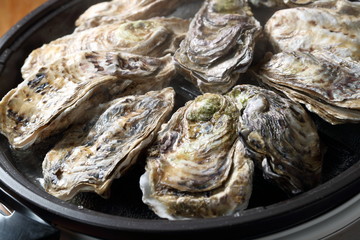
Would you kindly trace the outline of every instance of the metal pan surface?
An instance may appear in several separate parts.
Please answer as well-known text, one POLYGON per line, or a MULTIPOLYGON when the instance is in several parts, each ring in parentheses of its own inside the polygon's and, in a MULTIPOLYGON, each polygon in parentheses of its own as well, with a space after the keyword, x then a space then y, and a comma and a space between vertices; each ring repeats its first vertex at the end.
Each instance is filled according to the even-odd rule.
MULTIPOLYGON (((46 193, 41 187, 38 180, 41 176, 41 164, 46 148, 39 148, 35 151, 19 153, 11 149, 5 137, 0 136, 0 186, 8 194, 29 208, 44 220, 54 226, 103 238, 115 239, 119 237, 135 239, 143 237, 165 237, 170 234, 176 238, 183 238, 184 236, 207 235, 214 233, 234 234, 243 239, 263 236, 291 227, 309 220, 327 212, 348 200, 359 193, 360 179, 359 164, 360 152, 360 125, 352 124, 337 126, 330 125, 313 115, 319 131, 320 136, 327 148, 325 156, 323 182, 320 186, 290 199, 275 187, 265 182, 259 177, 255 177, 254 188, 249 208, 238 216, 222 217, 211 219, 207 219, 183 221, 170 221, 158 218, 141 200, 141 192, 139 186, 139 177, 144 171, 144 161, 140 160, 130 173, 120 179, 115 181, 112 187, 112 198, 105 200, 93 194, 83 193, 70 202, 60 200, 46 193)), ((15 87, 22 81, 20 69, 27 55, 34 49, 52 40, 72 32, 74 28, 74 22, 83 11, 101 0, 50 0, 22 20, 5 35, 0 41, 0 97, 2 98, 10 89, 15 87)), ((178 94, 177 105, 181 105, 195 95, 189 83, 179 81, 179 86, 174 86, 178 94)), ((261 15, 263 10, 256 13, 261 15)))

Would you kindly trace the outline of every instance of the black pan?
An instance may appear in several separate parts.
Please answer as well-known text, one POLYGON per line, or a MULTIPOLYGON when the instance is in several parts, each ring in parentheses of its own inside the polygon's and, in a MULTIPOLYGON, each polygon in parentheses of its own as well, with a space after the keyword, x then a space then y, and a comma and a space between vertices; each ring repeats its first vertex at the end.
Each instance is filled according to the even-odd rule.
MULTIPOLYGON (((233 234, 242 239, 254 238, 287 229, 319 216, 339 206, 359 193, 360 181, 359 161, 360 155, 360 125, 351 124, 331 126, 312 114, 322 140, 327 149, 324 159, 323 183, 314 189, 294 197, 287 197, 275 186, 269 184, 262 179, 261 174, 256 173, 253 192, 249 208, 236 217, 231 216, 218 218, 181 221, 171 221, 160 219, 142 203, 138 177, 144 172, 144 157, 140 157, 139 163, 124 177, 114 182, 111 191, 111 198, 106 200, 89 193, 82 193, 69 202, 60 200, 46 193, 41 187, 38 180, 41 176, 41 162, 48 146, 40 145, 30 150, 21 152, 10 149, 6 137, 0 136, 0 201, 4 200, 16 210, 22 212, 22 206, 35 213, 48 223, 58 228, 79 232, 98 237, 112 239, 130 239, 160 237, 182 238, 188 235, 199 236, 210 235, 214 233, 233 234)), ((73 22, 83 11, 101 0, 50 0, 26 17, 10 30, 0 41, 0 98, 22 81, 20 69, 27 55, 34 49, 52 40, 72 32, 74 28, 73 22)), ((194 92, 187 83, 180 81, 176 87, 178 106, 193 97, 194 92)))

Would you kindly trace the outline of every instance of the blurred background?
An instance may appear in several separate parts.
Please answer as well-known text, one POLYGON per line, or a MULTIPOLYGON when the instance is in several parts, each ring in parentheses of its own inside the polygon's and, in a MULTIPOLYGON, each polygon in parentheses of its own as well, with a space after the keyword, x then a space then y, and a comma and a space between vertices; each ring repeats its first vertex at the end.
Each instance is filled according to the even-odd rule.
POLYGON ((0 37, 1 37, 14 25, 25 16, 43 3, 47 1, 48 0, 0 0, 0 37))

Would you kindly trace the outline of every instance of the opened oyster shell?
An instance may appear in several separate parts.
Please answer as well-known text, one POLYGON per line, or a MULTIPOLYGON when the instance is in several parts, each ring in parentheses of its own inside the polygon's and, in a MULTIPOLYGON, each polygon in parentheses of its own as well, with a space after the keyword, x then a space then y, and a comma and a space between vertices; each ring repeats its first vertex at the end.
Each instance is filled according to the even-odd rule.
POLYGON ((288 51, 305 51, 310 52, 314 50, 324 50, 329 51, 341 57, 348 57, 356 61, 360 61, 360 4, 350 3, 343 1, 339 1, 336 8, 293 8, 277 11, 267 22, 265 26, 265 31, 273 47, 275 52, 288 51))
POLYGON ((189 31, 174 56, 179 70, 184 76, 195 84, 203 92, 224 93, 234 86, 239 77, 239 75, 247 70, 253 59, 253 55, 256 37, 260 34, 261 27, 259 22, 253 16, 250 8, 245 0, 206 0, 192 21, 189 27, 189 31))
POLYGON ((92 6, 88 9, 76 20, 75 24, 77 27, 75 31, 79 32, 84 30, 106 24, 118 23, 124 20, 141 20, 148 19, 153 17, 162 16, 166 16, 172 12, 182 3, 191 0, 130 0, 132 1, 124 0, 111 0, 113 1, 99 3, 92 6))
POLYGON ((156 57, 164 56, 169 53, 174 53, 182 39, 184 38, 188 28, 189 21, 177 18, 154 18, 149 20, 129 21, 118 24, 111 24, 94 28, 81 32, 68 35, 55 40, 33 51, 27 58, 21 70, 24 79, 38 70, 42 67, 62 57, 81 51, 121 51, 141 55, 156 57))
POLYGON ((310 117, 301 105, 279 95, 272 91, 255 86, 249 85, 238 85, 228 94, 234 101, 240 111, 239 124, 239 130, 240 136, 256 165, 263 170, 264 178, 268 179, 274 182, 288 194, 296 194, 310 189, 319 184, 321 179, 322 159, 320 147, 320 142, 316 127, 310 117))
POLYGON ((143 94, 150 90, 160 89, 167 86, 175 73, 172 57, 154 58, 123 53, 105 52, 80 52, 63 58, 43 68, 37 73, 30 76, 7 94, 0 103, 0 132, 6 136, 13 148, 25 148, 67 127, 75 121, 81 121, 85 118, 87 110, 114 96, 122 96, 132 94, 143 94))
POLYGON ((272 56, 270 60, 262 65, 256 73, 259 79, 266 84, 281 91, 290 98, 305 105, 311 111, 317 114, 325 120, 332 124, 337 124, 349 122, 360 122, 360 66, 359 62, 353 61, 348 58, 341 58, 330 52, 324 51, 313 51, 312 53, 294 52, 283 52, 272 56))
POLYGON ((136 161, 138 154, 150 143, 157 131, 170 113, 174 105, 174 97, 175 93, 172 88, 165 88, 164 90, 148 92, 147 94, 136 96, 129 96, 117 99, 98 107, 105 110, 100 114, 94 116, 88 123, 75 126, 69 129, 62 140, 49 152, 47 153, 42 165, 44 178, 43 179, 45 191, 61 199, 67 200, 70 199, 79 192, 92 191, 104 196, 107 196, 109 188, 113 180, 123 175, 136 161))
POLYGON ((140 184, 143 194, 143 201, 159 216, 163 218, 174 219, 207 218, 232 214, 246 207, 252 191, 252 185, 253 163, 246 155, 242 142, 237 141, 237 125, 238 111, 233 103, 226 97, 216 94, 207 93, 189 102, 175 113, 167 124, 163 125, 154 144, 150 147, 146 168, 146 173, 140 178, 140 184))

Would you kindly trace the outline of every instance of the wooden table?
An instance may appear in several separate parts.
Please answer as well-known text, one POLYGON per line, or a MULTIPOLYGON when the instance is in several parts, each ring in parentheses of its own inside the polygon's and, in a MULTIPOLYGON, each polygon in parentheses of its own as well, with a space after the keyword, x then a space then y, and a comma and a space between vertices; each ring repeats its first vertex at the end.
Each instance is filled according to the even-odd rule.
POLYGON ((25 16, 33 10, 48 0, 0 0, 0 37, 4 35, 9 29, 25 16))

